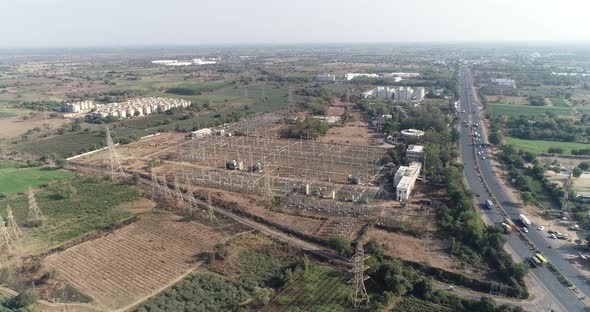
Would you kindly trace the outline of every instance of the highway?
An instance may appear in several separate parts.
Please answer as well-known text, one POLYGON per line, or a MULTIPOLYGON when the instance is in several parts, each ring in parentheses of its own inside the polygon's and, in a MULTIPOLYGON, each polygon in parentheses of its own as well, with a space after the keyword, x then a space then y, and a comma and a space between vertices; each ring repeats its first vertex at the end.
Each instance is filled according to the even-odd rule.
MULTIPOLYGON (((503 217, 498 208, 486 209, 483 204, 485 200, 490 199, 478 172, 478 165, 483 178, 498 201, 516 225, 520 225, 518 218, 520 211, 519 204, 514 202, 509 194, 500 186, 502 182, 495 172, 495 169, 489 158, 491 157, 489 151, 473 144, 474 132, 478 132, 481 138, 476 144, 487 143, 487 139, 481 130, 480 114, 481 108, 473 87, 470 70, 466 65, 460 68, 459 77, 460 106, 461 120, 480 125, 480 127, 460 126, 460 149, 461 159, 464 166, 464 175, 467 186, 473 193, 478 204, 478 210, 482 215, 486 215, 492 222, 499 223, 503 221, 503 217)), ((538 267, 530 270, 529 275, 540 284, 541 288, 548 290, 543 303, 539 303, 539 311, 548 311, 549 305, 553 310, 572 311, 589 311, 586 307, 571 290, 562 285, 552 273, 545 267, 538 267)), ((587 296, 590 292, 590 280, 583 276, 565 259, 558 249, 548 248, 549 243, 545 237, 546 232, 536 230, 538 225, 533 224, 527 236, 545 256, 552 263, 587 296)), ((530 249, 514 231, 512 234, 506 235, 507 243, 518 257, 524 260, 533 255, 530 249)))

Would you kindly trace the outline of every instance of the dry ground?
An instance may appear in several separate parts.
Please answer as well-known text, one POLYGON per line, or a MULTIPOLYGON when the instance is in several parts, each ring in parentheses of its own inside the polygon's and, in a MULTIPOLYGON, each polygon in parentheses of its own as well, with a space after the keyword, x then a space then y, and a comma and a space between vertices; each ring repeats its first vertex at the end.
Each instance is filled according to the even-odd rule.
POLYGON ((37 127, 44 129, 47 127, 51 129, 55 129, 64 124, 70 122, 70 120, 62 118, 50 118, 44 119, 42 114, 38 114, 33 117, 25 120, 21 117, 0 118, 0 139, 6 139, 15 137, 25 133, 30 129, 37 127))
POLYGON ((95 304, 111 309, 122 308, 153 293, 195 267, 200 255, 205 252, 211 252, 216 244, 224 242, 228 237, 212 228, 195 222, 187 221, 176 215, 169 214, 147 216, 136 222, 103 237, 73 247, 63 252, 52 255, 45 259, 43 265, 48 270, 56 270, 60 279, 93 298, 95 304))

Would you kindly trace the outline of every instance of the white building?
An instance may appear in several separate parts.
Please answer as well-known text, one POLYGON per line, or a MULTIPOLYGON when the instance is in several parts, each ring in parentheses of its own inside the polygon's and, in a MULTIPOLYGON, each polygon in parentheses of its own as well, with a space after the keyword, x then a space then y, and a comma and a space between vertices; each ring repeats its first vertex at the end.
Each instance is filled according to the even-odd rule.
POLYGON ((363 77, 376 78, 380 76, 377 74, 359 73, 347 73, 346 75, 345 73, 345 78, 348 82, 349 81, 357 77, 363 77))
POLYGON ((317 75, 315 78, 316 81, 319 82, 335 82, 336 80, 336 79, 335 75, 327 74, 323 74, 325 75, 317 75))
POLYGON ((127 118, 152 114, 159 112, 163 112, 176 107, 187 107, 191 105, 191 102, 186 100, 171 98, 149 97, 133 99, 122 103, 111 103, 99 106, 92 112, 87 115, 88 117, 95 118, 104 118, 111 116, 118 118, 127 118))
POLYGON ((191 132, 191 137, 194 138, 198 138, 213 134, 212 133, 212 129, 210 128, 204 128, 194 131, 191 132))
POLYGON ((174 63, 178 61, 176 60, 155 60, 150 63, 154 64, 163 65, 165 64, 174 63))
POLYGON ((400 131, 400 133, 403 138, 413 138, 420 139, 423 135, 424 137, 425 132, 420 130, 414 129, 407 129, 400 131))
POLYGON ((420 145, 409 145, 406 151, 406 158, 410 161, 414 161, 419 162, 422 160, 424 153, 424 147, 420 145))
POLYGON ((396 188, 396 200, 406 202, 410 196, 416 181, 419 176, 421 168, 421 163, 417 162, 413 162, 408 166, 400 166, 396 172, 394 176, 394 185, 396 188))
POLYGON ((425 88, 421 87, 414 89, 410 87, 391 87, 379 86, 375 88, 362 93, 362 96, 365 98, 373 97, 378 98, 385 100, 389 100, 391 99, 403 101, 416 100, 422 100, 426 94, 425 88))
POLYGON ((194 65, 205 65, 216 64, 217 62, 217 60, 215 59, 207 59, 209 60, 198 58, 193 59, 193 61, 194 65))
POLYGON ((64 106, 64 110, 67 112, 77 113, 90 111, 90 110, 96 106, 96 104, 92 101, 77 101, 79 102, 66 103, 64 106))
POLYGON ((512 88, 516 88, 516 85, 514 80, 513 79, 497 78, 491 78, 490 81, 500 87, 512 88))

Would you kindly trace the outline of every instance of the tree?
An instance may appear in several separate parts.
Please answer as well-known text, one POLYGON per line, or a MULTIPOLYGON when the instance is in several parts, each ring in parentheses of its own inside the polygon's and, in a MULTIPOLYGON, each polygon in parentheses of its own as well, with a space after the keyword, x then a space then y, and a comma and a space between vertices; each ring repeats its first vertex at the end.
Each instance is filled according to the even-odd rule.
POLYGON ((62 168, 67 165, 67 160, 63 158, 60 158, 56 160, 55 163, 58 168, 62 168))
POLYGON ((574 168, 572 172, 573 176, 577 178, 580 177, 583 172, 583 170, 578 167, 577 167, 575 168, 574 168))
POLYGON ((578 169, 579 168, 585 171, 586 169, 587 171, 590 167, 590 162, 582 162, 578 165, 578 169))
POLYGON ((271 298, 274 296, 274 289, 270 288, 267 288, 255 287, 253 293, 254 300, 256 304, 261 306, 265 305, 269 303, 271 298))
POLYGON ((348 239, 344 237, 340 236, 332 236, 329 240, 329 245, 340 254, 343 255, 348 256, 352 255, 352 250, 353 252, 351 241, 348 239))
POLYGON ((531 192, 521 192, 520 195, 522 200, 524 204, 528 204, 532 202, 533 198, 533 196, 531 192))

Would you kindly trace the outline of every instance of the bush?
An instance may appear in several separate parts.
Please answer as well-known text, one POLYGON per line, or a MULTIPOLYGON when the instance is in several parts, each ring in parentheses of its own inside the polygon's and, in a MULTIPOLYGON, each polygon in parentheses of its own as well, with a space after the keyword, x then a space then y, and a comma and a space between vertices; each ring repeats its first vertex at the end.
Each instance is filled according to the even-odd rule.
POLYGON ((329 238, 329 243, 330 247, 337 251, 340 255, 348 256, 352 255, 353 251, 352 246, 352 242, 348 239, 341 236, 333 236, 329 238))
POLYGON ((37 295, 34 290, 30 289, 27 289, 12 299, 10 301, 12 307, 18 308, 22 308, 27 307, 32 304, 37 300, 37 295))

